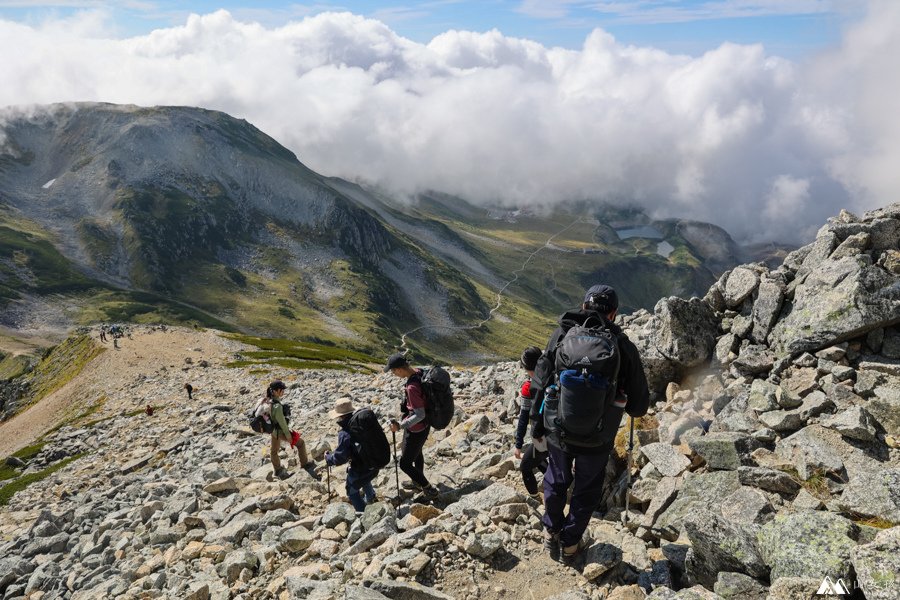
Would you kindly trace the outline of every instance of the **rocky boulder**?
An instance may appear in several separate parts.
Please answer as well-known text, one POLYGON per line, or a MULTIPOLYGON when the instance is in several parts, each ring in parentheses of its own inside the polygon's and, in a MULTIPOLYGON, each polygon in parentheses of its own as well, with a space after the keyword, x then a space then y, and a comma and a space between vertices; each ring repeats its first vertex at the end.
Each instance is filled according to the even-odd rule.
POLYGON ((801 512, 793 514, 780 514, 758 532, 758 545, 767 566, 771 567, 771 580, 783 577, 803 577, 821 580, 826 577, 850 579, 852 572, 850 557, 859 536, 859 528, 852 522, 837 515, 819 512, 801 512))

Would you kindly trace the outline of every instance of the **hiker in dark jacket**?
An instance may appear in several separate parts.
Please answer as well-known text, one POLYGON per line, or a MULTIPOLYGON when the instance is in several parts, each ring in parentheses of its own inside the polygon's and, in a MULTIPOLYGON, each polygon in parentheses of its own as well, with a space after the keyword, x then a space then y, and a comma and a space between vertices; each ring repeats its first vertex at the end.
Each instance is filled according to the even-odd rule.
POLYGON ((525 370, 527 376, 520 389, 519 396, 521 400, 521 405, 515 433, 515 447, 514 454, 517 459, 521 459, 520 468, 524 484, 529 494, 534 495, 538 494, 538 484, 534 473, 536 468, 542 473, 546 472, 548 455, 545 440, 524 445, 524 440, 530 417, 532 399, 531 382, 535 367, 542 354, 540 348, 532 346, 525 349, 520 359, 520 364, 525 370))
POLYGON ((329 417, 336 420, 340 428, 338 436, 338 445, 334 452, 326 453, 325 460, 329 466, 338 466, 348 463, 346 487, 347 495, 356 511, 360 512, 364 511, 367 505, 376 502, 376 494, 372 482, 379 473, 379 469, 365 467, 359 455, 359 449, 349 433, 350 420, 355 411, 350 398, 341 398, 336 401, 335 408, 329 412, 329 417))
POLYGON ((559 326, 550 337, 544 353, 536 366, 532 386, 534 399, 531 412, 534 439, 548 438, 549 464, 544 480, 545 511, 542 521, 545 528, 544 545, 554 559, 560 558, 566 564, 572 565, 579 554, 582 536, 594 511, 601 501, 606 466, 624 411, 633 417, 643 416, 649 408, 649 392, 640 356, 636 347, 613 322, 618 311, 618 299, 615 290, 607 285, 595 285, 586 292, 581 309, 570 311, 560 317, 559 326), (545 390, 556 381, 555 365, 557 348, 571 327, 584 324, 601 321, 616 336, 620 357, 615 401, 605 406, 600 427, 590 446, 566 443, 558 430, 546 423, 542 413, 545 390), (565 514, 568 488, 574 483, 568 514, 565 514))
POLYGON ((395 420, 391 422, 391 432, 397 432, 402 429, 404 433, 399 467, 428 498, 436 498, 440 491, 430 484, 424 473, 424 460, 423 449, 430 432, 430 426, 426 420, 425 401, 422 385, 423 370, 412 367, 402 353, 397 353, 390 356, 384 371, 389 371, 395 376, 406 380, 404 386, 404 400, 400 407, 403 417, 399 422, 395 420))

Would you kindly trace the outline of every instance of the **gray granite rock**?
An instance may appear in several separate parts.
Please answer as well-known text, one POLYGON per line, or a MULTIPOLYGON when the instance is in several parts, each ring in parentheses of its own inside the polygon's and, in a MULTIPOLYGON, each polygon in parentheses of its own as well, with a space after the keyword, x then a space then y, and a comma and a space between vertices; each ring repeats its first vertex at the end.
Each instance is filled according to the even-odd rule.
POLYGON ((830 417, 823 421, 823 426, 837 431, 844 437, 864 442, 871 442, 875 441, 877 431, 874 425, 875 421, 865 409, 859 406, 854 406, 850 408, 830 417))
POLYGON ((322 517, 322 524, 327 528, 332 529, 341 523, 352 523, 356 518, 356 512, 352 505, 344 502, 336 502, 328 505, 322 517))
POLYGON ((900 436, 900 388, 890 385, 884 385, 875 388, 865 407, 870 414, 876 419, 879 424, 889 435, 900 436))
POLYGON ((437 590, 414 582, 403 582, 385 579, 375 579, 365 583, 368 587, 382 594, 392 600, 454 600, 453 597, 437 590))
POLYGON ((772 581, 772 584, 769 589, 769 594, 766 600, 797 600, 814 598, 823 580, 822 578, 791 577, 782 577, 772 581))
POLYGON ((720 572, 713 587, 714 592, 726 600, 766 600, 768 593, 768 587, 760 581, 742 573, 732 572, 720 572))
POLYGON ((741 348, 738 357, 732 362, 732 366, 742 375, 758 375, 771 371, 775 363, 776 356, 768 347, 761 345, 751 345, 741 348))
POLYGON ((753 306, 753 330, 752 337, 754 341, 760 344, 765 344, 769 334, 777 319, 782 308, 786 286, 780 277, 763 278, 758 288, 757 297, 753 306))
POLYGON ((395 515, 391 514, 363 534, 357 542, 344 551, 344 555, 350 556, 365 552, 380 545, 392 536, 398 533, 395 515))
POLYGON ((750 461, 750 453, 761 445, 759 441, 749 436, 736 432, 712 432, 689 442, 689 447, 706 461, 708 468, 715 469, 737 470, 741 465, 750 461))
POLYGON ((681 368, 691 368, 703 364, 709 360, 715 347, 718 325, 714 314, 708 305, 698 299, 686 300, 674 297, 660 299, 654 310, 656 325, 652 332, 652 342, 660 353, 681 368))
POLYGON ((857 580, 867 600, 896 600, 898 590, 900 590, 900 525, 879 533, 873 542, 858 546, 852 550, 851 557, 857 580))
POLYGON ((478 534, 473 532, 467 537, 464 545, 464 549, 467 554, 482 559, 487 559, 496 552, 503 546, 503 537, 500 533, 478 534))
POLYGON ((278 545, 278 550, 285 553, 296 554, 304 552, 313 542, 316 538, 314 533, 302 527, 293 527, 283 531, 280 537, 278 545))
POLYGON ((900 468, 893 468, 867 473, 860 473, 853 477, 845 488, 838 503, 841 509, 853 515, 876 518, 896 524, 900 524, 900 468))
POLYGON ((489 513, 492 508, 505 504, 520 503, 524 501, 524 497, 511 487, 497 482, 478 492, 464 496, 460 501, 451 504, 445 512, 458 517, 469 514, 477 514, 481 512, 489 513))
POLYGON ((819 432, 821 428, 817 426, 809 426, 776 443, 776 453, 783 458, 793 463, 801 479, 806 480, 813 476, 817 471, 823 471, 827 473, 839 473, 843 471, 844 467, 843 461, 840 455, 819 432))
POLYGON ((335 600, 337 591, 335 583, 330 581, 318 581, 305 577, 293 576, 289 576, 284 579, 290 598, 298 600, 335 600))
POLYGON ((710 511, 699 510, 684 519, 684 528, 691 542, 691 550, 687 553, 686 568, 689 581, 710 588, 714 586, 718 573, 724 571, 740 572, 758 578, 765 578, 770 570, 764 562, 757 545, 755 529, 728 520, 710 511))
POLYGON ((852 522, 837 515, 824 512, 800 512, 791 514, 781 514, 761 528, 758 534, 759 547, 766 564, 771 567, 771 580, 783 577, 807 577, 820 580, 826 576, 849 579, 852 572, 850 554, 859 535, 859 528, 852 522))
POLYGON ((754 379, 751 387, 748 405, 749 408, 759 413, 775 410, 779 408, 776 392, 779 388, 773 384, 762 379, 754 379))
POLYGON ((655 443, 640 447, 642 453, 659 472, 665 476, 674 477, 678 476, 690 465, 690 461, 682 454, 669 444, 663 443, 655 443))
POLYGON ((244 569, 255 570, 258 562, 256 555, 251 551, 244 549, 239 549, 229 553, 218 567, 218 571, 228 584, 234 583, 244 569))
POLYGON ((644 527, 651 527, 659 516, 669 507, 676 496, 679 480, 672 477, 664 477, 660 479, 655 488, 649 505, 643 516, 641 523, 644 527))
POLYGON ((766 496, 754 488, 743 486, 733 492, 723 500, 721 510, 723 517, 733 522, 746 525, 761 524, 771 519, 774 513, 774 508, 766 496))
POLYGON ((740 487, 737 471, 715 471, 710 473, 694 474, 685 478, 680 491, 671 506, 663 512, 657 520, 655 526, 660 529, 670 529, 674 531, 681 531, 684 519, 691 514, 701 510, 719 506, 722 500, 740 487))
POLYGON ((730 272, 725 283, 724 296, 726 303, 729 308, 736 308, 743 304, 743 302, 753 294, 759 284, 759 276, 757 272, 745 267, 737 267, 730 272))
POLYGON ((848 257, 835 260, 819 260, 802 283, 795 287, 793 301, 789 311, 774 327, 770 335, 771 344, 784 354, 820 349, 865 334, 871 330, 900 321, 900 306, 895 289, 900 278, 857 257, 848 257))
POLYGON ((389 600, 388 597, 373 589, 361 586, 362 585, 347 585, 345 588, 344 600, 389 600))
POLYGON ((801 488, 801 484, 789 474, 779 470, 763 467, 751 467, 747 466, 738 468, 738 473, 741 484, 776 493, 791 495, 796 493, 801 488))
POLYGON ((585 552, 585 562, 582 574, 589 581, 593 581, 602 576, 622 562, 623 556, 621 549, 611 544, 599 542, 590 546, 585 552))
POLYGON ((805 489, 801 489, 791 504, 791 508, 795 511, 801 512, 804 511, 813 511, 820 510, 823 506, 823 501, 805 489))

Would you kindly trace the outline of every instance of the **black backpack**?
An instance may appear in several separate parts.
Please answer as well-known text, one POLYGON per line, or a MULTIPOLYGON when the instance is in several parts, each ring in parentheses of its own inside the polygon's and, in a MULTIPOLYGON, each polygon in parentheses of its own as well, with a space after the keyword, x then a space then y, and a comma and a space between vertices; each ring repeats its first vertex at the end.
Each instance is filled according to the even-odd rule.
POLYGON ((366 469, 382 469, 390 462, 391 454, 390 446, 385 433, 375 413, 370 408, 363 408, 354 412, 350 419, 348 426, 348 431, 355 445, 354 452, 356 460, 366 469))
POLYGON ((451 421, 455 410, 453 395, 450 385, 450 374, 440 366, 434 366, 425 370, 421 378, 422 389, 425 400, 425 411, 428 424, 435 430, 441 430, 447 427, 451 421))
POLYGON ((274 424, 271 420, 267 421, 263 416, 255 416, 256 409, 258 405, 256 405, 246 412, 246 416, 248 420, 249 427, 254 431, 258 433, 271 433, 274 428, 274 424))
POLYGON ((271 433, 274 428, 273 422, 264 420, 266 419, 262 416, 254 416, 253 411, 248 413, 249 426, 252 430, 258 433, 271 433))
POLYGON ((600 435, 603 425, 604 414, 615 401, 621 356, 617 337, 602 320, 598 319, 595 328, 588 325, 594 319, 589 318, 584 324, 571 327, 557 346, 555 356, 555 368, 558 397, 554 398, 549 397, 545 400, 544 417, 547 428, 557 433, 563 442, 577 446, 596 447, 606 441, 600 435))
MULTIPOLYGON (((272 433, 275 427, 275 422, 270 418, 268 422, 263 416, 255 416, 255 407, 246 413, 246 414, 250 428, 257 433, 272 433)), ((283 403, 279 403, 282 407, 282 411, 285 419, 288 423, 291 415, 291 409, 289 404, 283 403)))

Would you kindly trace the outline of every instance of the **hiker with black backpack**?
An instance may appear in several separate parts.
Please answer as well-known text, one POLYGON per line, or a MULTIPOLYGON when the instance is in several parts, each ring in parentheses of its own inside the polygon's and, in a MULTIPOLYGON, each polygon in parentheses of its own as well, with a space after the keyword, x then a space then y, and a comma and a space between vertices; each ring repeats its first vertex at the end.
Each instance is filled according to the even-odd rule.
POLYGON ((370 408, 354 409, 351 398, 341 398, 336 401, 335 408, 329 412, 329 418, 336 420, 340 428, 337 449, 324 455, 327 466, 338 466, 348 463, 346 489, 348 498, 358 513, 364 511, 366 506, 377 501, 376 493, 372 483, 382 468, 390 462, 390 447, 385 434, 374 412, 370 408))
POLYGON ((391 431, 395 433, 403 429, 403 438, 401 456, 399 462, 400 468, 430 500, 439 496, 439 490, 430 484, 424 473, 424 460, 423 449, 431 429, 426 413, 426 403, 422 380, 424 373, 422 369, 413 369, 403 354, 397 353, 390 356, 384 371, 389 371, 396 377, 405 379, 404 390, 404 398, 401 404, 402 421, 391 421, 391 431))
POLYGON ((282 400, 287 386, 280 380, 275 380, 268 386, 265 396, 256 412, 262 417, 267 412, 272 423, 271 436, 270 458, 275 476, 284 479, 290 478, 290 473, 282 467, 279 455, 282 440, 287 442, 292 448, 296 448, 300 465, 310 476, 317 480, 322 478, 316 473, 315 462, 308 459, 305 442, 299 433, 291 430, 288 423, 290 415, 290 409, 282 400))
POLYGON ((581 550, 582 536, 601 500, 606 467, 624 411, 633 417, 643 416, 649 408, 649 392, 640 356, 636 347, 613 322, 619 308, 616 291, 608 285, 595 285, 586 292, 581 309, 567 312, 560 317, 559 326, 552 334, 543 355, 537 364, 531 386, 535 397, 532 405, 533 439, 548 437, 549 463, 544 479, 544 545, 554 559, 573 566, 581 550), (568 514, 565 514, 568 489, 574 484, 568 514))

